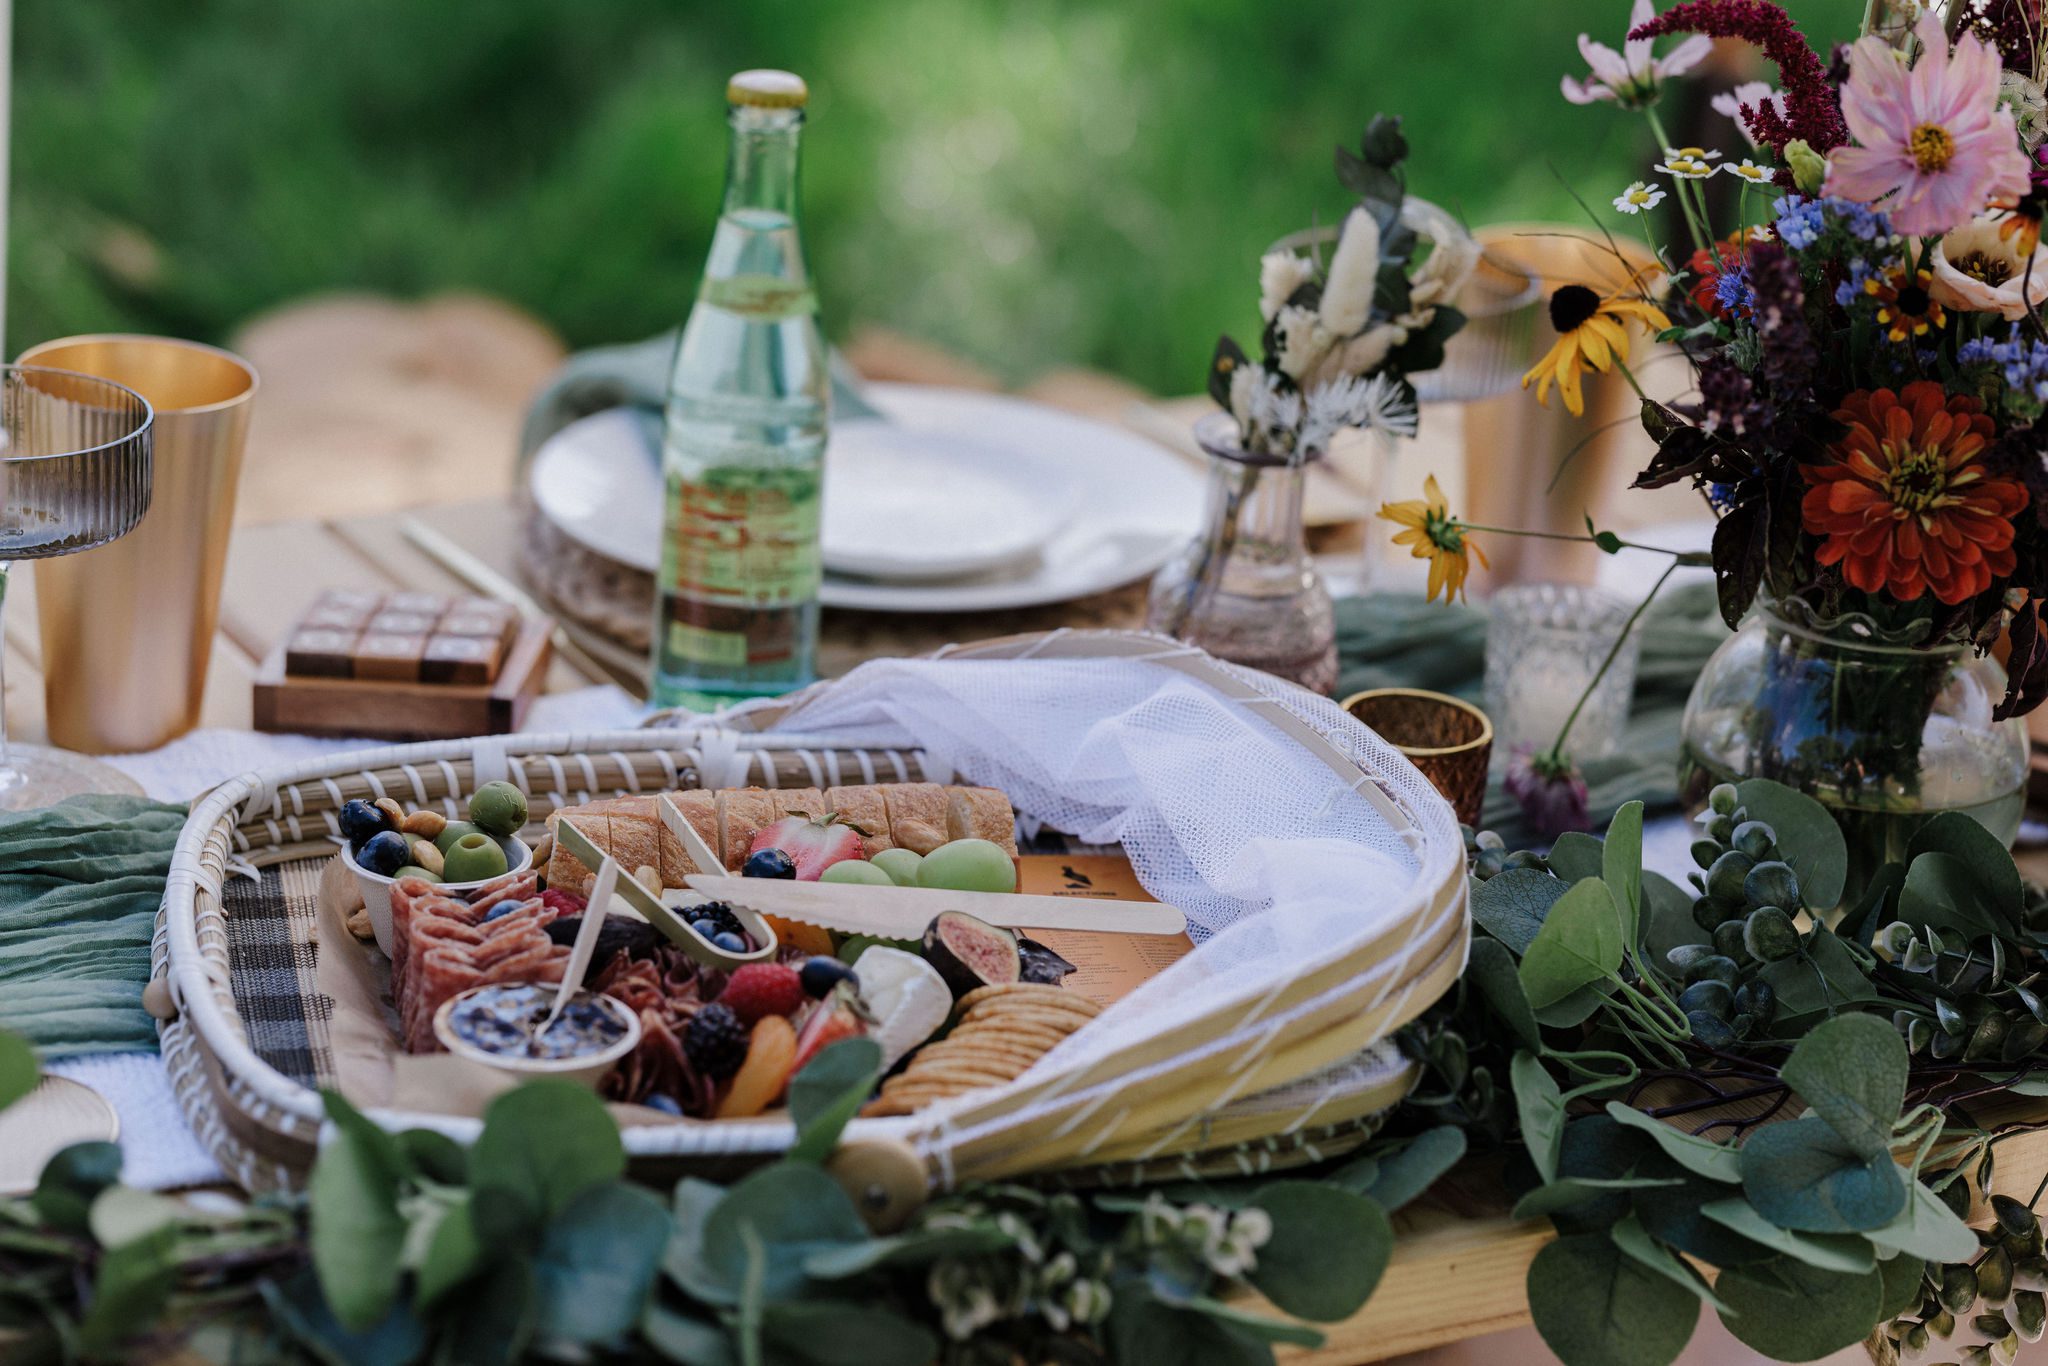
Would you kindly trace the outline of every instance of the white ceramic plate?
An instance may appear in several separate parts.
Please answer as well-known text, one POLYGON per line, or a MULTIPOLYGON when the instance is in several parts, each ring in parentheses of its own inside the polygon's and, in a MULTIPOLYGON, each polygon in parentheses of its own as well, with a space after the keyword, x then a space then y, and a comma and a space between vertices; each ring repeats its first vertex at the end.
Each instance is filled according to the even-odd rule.
MULTIPOLYGON (((963 551, 950 529, 942 549, 963 559, 933 571, 936 548, 899 554, 885 573, 946 573, 952 576, 910 582, 827 574, 820 597, 826 606, 878 611, 979 612, 1056 603, 1102 592, 1151 574, 1200 529, 1205 479, 1195 464, 1134 433, 1021 399, 972 391, 876 383, 865 394, 904 435, 900 443, 885 443, 889 426, 845 423, 828 449, 827 528, 834 526, 832 465, 842 438, 852 459, 912 462, 944 484, 930 499, 918 499, 918 517, 952 516, 956 525, 984 535, 963 551), (977 499, 997 496, 1027 511, 990 513, 977 499)), ((536 454, 528 476, 536 506, 567 535, 595 552, 652 574, 658 565, 663 497, 658 467, 640 418, 621 408, 585 418, 554 435, 536 454)), ((855 546, 843 542, 827 550, 828 563, 845 564, 855 546)))

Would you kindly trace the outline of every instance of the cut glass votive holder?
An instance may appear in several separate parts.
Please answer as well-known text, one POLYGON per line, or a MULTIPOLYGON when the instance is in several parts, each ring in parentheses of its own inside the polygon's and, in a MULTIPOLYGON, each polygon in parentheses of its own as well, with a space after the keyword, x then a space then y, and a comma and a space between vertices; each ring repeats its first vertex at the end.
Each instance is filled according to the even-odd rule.
MULTIPOLYGON (((1506 754, 1526 745, 1540 752, 1551 747, 1626 627, 1633 605, 1618 596, 1585 585, 1543 583, 1507 586, 1489 598, 1485 658, 1484 704, 1506 754)), ((1604 757, 1618 750, 1631 707, 1640 653, 1640 633, 1631 631, 1573 722, 1563 750, 1576 761, 1604 757)))

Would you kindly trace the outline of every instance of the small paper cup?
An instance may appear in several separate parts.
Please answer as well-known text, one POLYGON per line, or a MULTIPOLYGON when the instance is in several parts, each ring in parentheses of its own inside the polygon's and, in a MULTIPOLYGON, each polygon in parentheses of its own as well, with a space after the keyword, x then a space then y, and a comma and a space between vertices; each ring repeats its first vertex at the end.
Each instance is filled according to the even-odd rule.
MULTIPOLYGON (((389 957, 392 951, 391 889, 396 879, 371 872, 358 864, 346 844, 336 853, 354 873, 371 921, 376 945, 389 957)), ((494 837, 507 854, 508 871, 498 877, 522 873, 531 869, 533 859, 531 847, 517 837, 500 836, 494 837)), ((478 889, 497 878, 461 882, 435 884, 443 890, 457 894, 478 889)))
POLYGON ((1493 736, 1492 722, 1481 709, 1461 699, 1420 689, 1386 688, 1360 692, 1344 699, 1342 708, 1407 757, 1452 807, 1461 823, 1478 829, 1486 791, 1493 736))
MULTIPOLYGON (((453 1012, 461 1002, 488 987, 506 984, 485 984, 462 992, 442 1003, 432 1019, 435 1037, 450 1054, 523 1081, 545 1078, 565 1080, 592 1090, 637 1046, 643 1032, 638 1016, 629 1006, 609 996, 580 989, 570 1000, 587 998, 597 1001, 627 1026, 623 1038, 599 1053, 559 1059, 544 1059, 504 1056, 479 1048, 456 1036, 449 1022, 453 1012)), ((547 989, 553 984, 535 984, 547 989)))

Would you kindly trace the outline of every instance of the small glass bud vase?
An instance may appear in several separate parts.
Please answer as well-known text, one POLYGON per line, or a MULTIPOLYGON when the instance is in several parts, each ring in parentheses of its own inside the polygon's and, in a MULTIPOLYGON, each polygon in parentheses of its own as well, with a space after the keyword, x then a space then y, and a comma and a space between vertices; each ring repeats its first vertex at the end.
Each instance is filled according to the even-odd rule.
POLYGON ((1336 684, 1337 664, 1331 598, 1307 551, 1302 522, 1304 463, 1242 450, 1231 417, 1217 412, 1197 423, 1193 434, 1211 461, 1206 526, 1185 550, 1158 572, 1149 588, 1147 628, 1198 646, 1220 658, 1282 677, 1317 693, 1328 694, 1336 684))

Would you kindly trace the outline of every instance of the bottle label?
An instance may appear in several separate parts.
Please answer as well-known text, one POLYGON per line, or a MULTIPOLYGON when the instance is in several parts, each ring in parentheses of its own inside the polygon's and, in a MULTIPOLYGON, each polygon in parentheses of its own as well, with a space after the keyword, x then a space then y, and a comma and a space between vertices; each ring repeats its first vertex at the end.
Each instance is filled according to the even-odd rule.
POLYGON ((787 662, 795 654, 801 609, 817 596, 822 572, 819 550, 820 472, 814 468, 720 466, 695 479, 672 478, 670 485, 663 647, 671 658, 727 670, 787 662))

